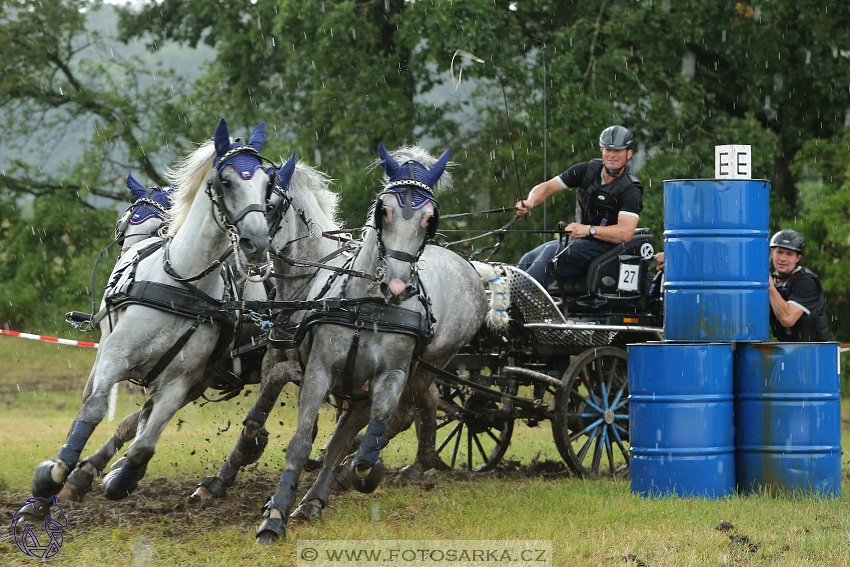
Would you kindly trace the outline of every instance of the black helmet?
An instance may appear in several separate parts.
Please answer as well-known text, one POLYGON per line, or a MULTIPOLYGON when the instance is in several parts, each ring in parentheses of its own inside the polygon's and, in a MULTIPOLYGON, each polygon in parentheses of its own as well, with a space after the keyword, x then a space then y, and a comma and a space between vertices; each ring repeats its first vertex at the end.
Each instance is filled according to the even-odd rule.
POLYGON ((617 125, 606 128, 600 135, 599 144, 601 148, 616 149, 614 150, 630 149, 633 142, 633 135, 627 128, 617 125))
POLYGON ((805 250, 805 239, 800 233, 792 229, 783 229, 773 235, 770 241, 770 248, 779 247, 792 250, 797 252, 803 254, 805 250))

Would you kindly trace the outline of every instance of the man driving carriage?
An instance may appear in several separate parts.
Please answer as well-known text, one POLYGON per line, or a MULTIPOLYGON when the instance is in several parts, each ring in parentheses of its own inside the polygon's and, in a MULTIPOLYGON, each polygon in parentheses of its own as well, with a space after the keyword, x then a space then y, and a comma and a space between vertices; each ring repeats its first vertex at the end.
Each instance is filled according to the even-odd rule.
POLYGON ((518 266, 546 287, 555 280, 555 274, 565 277, 586 273, 592 260, 616 244, 630 241, 636 229, 642 207, 642 184, 629 168, 627 163, 632 156, 633 135, 626 127, 617 125, 606 128, 600 135, 599 144, 602 157, 576 164, 552 179, 533 187, 526 199, 516 204, 517 215, 525 215, 531 208, 544 202, 547 198, 568 188, 576 189, 576 221, 566 226, 565 231, 569 236, 565 251, 560 249, 560 241, 550 241, 524 255, 518 266))

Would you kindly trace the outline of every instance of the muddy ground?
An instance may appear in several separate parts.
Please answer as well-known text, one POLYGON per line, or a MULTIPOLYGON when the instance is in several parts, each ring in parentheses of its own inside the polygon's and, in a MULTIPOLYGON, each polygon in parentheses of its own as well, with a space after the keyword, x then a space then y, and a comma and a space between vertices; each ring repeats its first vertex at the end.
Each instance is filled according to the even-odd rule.
MULTIPOLYGON (((106 499, 100 489, 99 480, 95 480, 95 487, 82 503, 60 503, 68 521, 68 528, 62 531, 67 535, 93 527, 116 527, 137 520, 148 520, 162 516, 171 519, 163 535, 173 537, 221 526, 233 526, 244 530, 260 524, 260 508, 274 492, 278 478, 261 471, 255 466, 250 466, 240 474, 233 486, 228 488, 226 497, 207 503, 187 497, 195 490, 195 483, 173 481, 164 477, 142 480, 138 489, 127 499, 117 502, 106 499)), ((471 473, 464 471, 427 472, 418 479, 412 480, 399 474, 399 469, 387 469, 382 486, 417 485, 424 491, 430 491, 447 481, 465 481, 472 482, 495 478, 563 478, 571 475, 564 463, 557 461, 539 461, 524 465, 517 461, 505 460, 493 471, 486 473, 471 473)), ((15 545, 11 529, 13 516, 31 495, 20 491, 0 490, 0 538, 15 545)), ((296 503, 316 478, 317 470, 302 472, 296 503)), ((343 490, 337 482, 333 494, 338 494, 343 490)), ((56 518, 56 508, 52 512, 56 518)))

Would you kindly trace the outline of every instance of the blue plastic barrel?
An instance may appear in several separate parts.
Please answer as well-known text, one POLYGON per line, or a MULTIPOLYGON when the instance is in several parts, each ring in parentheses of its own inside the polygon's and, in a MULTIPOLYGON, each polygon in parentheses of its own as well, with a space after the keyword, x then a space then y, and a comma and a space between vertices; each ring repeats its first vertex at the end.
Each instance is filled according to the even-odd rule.
POLYGON ((664 339, 675 341, 703 341, 712 342, 769 340, 768 276, 769 272, 769 182, 764 180, 673 180, 664 182, 665 261, 664 306, 664 339))
POLYGON ((742 491, 757 491, 764 488, 774 493, 817 493, 823 496, 839 496, 841 491, 841 422, 839 349, 837 343, 756 343, 738 345, 735 354, 735 434, 737 483, 742 491))
POLYGON ((630 468, 631 492, 647 497, 677 495, 681 497, 719 498, 735 492, 735 478, 733 419, 732 344, 700 343, 644 343, 628 345, 630 468))

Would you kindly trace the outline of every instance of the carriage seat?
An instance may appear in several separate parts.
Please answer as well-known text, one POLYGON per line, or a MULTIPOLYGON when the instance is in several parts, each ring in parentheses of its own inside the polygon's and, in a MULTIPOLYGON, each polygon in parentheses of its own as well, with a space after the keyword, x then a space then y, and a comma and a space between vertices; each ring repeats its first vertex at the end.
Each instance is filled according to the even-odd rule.
MULTIPOLYGON (((654 255, 650 228, 637 228, 629 242, 615 245, 609 250, 601 254, 592 261, 586 274, 563 278, 564 291, 569 296, 579 296, 588 295, 624 297, 639 297, 644 295, 649 265, 654 255), (626 274, 621 288, 621 264, 636 266, 636 275, 626 274), (628 280, 637 277, 635 281, 628 280)), ((546 287, 550 293, 559 295, 563 292, 557 281, 546 287)))

